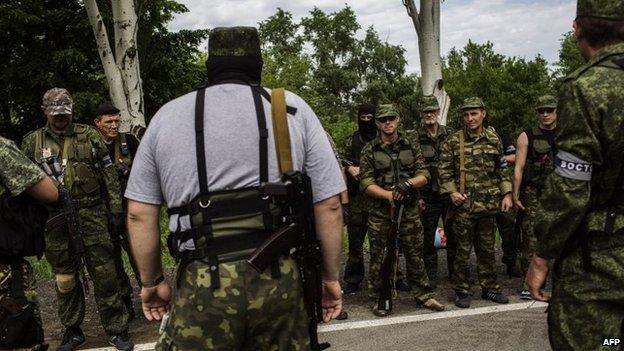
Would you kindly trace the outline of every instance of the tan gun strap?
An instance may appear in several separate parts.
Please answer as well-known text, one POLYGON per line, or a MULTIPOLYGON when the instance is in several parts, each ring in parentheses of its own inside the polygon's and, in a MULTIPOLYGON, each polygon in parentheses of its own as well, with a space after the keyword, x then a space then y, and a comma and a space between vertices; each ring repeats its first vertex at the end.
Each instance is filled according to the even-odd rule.
POLYGON ((279 88, 271 90, 271 103, 273 123, 273 128, 278 164, 280 175, 293 170, 291 148, 287 117, 287 112, 285 96, 285 92, 283 88, 279 88))
POLYGON ((459 191, 461 194, 465 194, 466 180, 465 156, 465 135, 463 130, 461 130, 459 137, 459 148, 460 156, 459 154, 460 164, 460 187, 459 191))

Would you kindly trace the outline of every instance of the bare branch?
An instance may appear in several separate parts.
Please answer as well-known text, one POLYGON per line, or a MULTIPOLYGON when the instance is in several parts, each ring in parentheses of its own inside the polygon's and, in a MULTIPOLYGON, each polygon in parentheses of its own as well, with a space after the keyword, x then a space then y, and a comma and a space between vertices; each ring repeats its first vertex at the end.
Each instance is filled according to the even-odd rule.
POLYGON ((406 8, 408 15, 411 17, 414 24, 415 29, 418 35, 420 35, 421 31, 421 24, 419 11, 414 2, 414 0, 402 0, 403 4, 406 8))

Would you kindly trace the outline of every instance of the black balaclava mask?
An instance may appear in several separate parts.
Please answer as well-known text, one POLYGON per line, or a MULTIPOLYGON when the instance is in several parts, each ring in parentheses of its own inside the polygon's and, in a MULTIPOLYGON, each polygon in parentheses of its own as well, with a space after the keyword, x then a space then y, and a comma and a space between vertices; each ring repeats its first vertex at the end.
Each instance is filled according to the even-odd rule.
POLYGON ((257 54, 242 56, 209 56, 206 63, 208 74, 208 83, 215 84, 220 82, 233 80, 260 84, 263 61, 261 55, 257 54))
POLYGON ((375 123, 376 109, 374 105, 367 103, 365 103, 359 106, 358 112, 358 128, 363 139, 369 141, 373 139, 377 134, 377 126, 375 123), (368 114, 372 114, 373 118, 368 121, 360 120, 359 116, 368 114))

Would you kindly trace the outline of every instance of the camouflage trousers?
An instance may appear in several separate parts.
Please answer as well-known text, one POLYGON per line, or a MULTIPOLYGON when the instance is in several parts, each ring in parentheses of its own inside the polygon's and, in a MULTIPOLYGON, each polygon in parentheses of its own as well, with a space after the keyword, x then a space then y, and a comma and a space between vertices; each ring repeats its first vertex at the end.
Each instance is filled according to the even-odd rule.
POLYGON ((498 232, 502 242, 501 246, 503 251, 502 262, 508 265, 511 264, 516 264, 518 259, 517 255, 519 243, 516 242, 515 237, 515 212, 503 213, 505 212, 498 212, 495 217, 498 232))
POLYGON ((500 287, 497 283, 496 277, 495 260, 495 233, 496 231, 494 215, 484 215, 476 216, 469 213, 461 212, 455 212, 453 215, 453 231, 457 241, 457 250, 454 268, 454 274, 455 292, 470 293, 469 275, 469 262, 470 256, 473 246, 477 257, 477 269, 479 281, 482 289, 491 291, 500 292, 500 287))
POLYGON ((451 267, 455 258, 456 244, 450 223, 447 219, 447 213, 449 209, 450 203, 446 195, 426 201, 425 208, 421 213, 421 219, 423 226, 424 239, 423 244, 423 259, 428 276, 431 282, 437 280, 438 266, 438 260, 437 251, 435 247, 435 236, 438 226, 440 218, 442 219, 447 240, 447 245, 446 250, 448 267, 451 267))
MULTIPOLYGON (((22 269, 22 276, 24 292, 27 301, 31 302, 34 306, 35 318, 40 325, 42 325, 36 289, 36 282, 33 274, 31 265, 24 259, 21 265, 22 269)), ((10 265, 0 263, 0 300, 9 294, 12 286, 12 269, 10 265)), ((41 349, 41 345, 38 345, 32 348, 26 348, 14 349, 14 351, 28 350, 33 351, 41 349)))
POLYGON ((280 259, 280 278, 271 278, 270 269, 260 275, 243 260, 219 264, 220 288, 215 290, 211 288, 210 270, 209 265, 201 261, 193 261, 177 272, 179 285, 174 291, 169 318, 155 348, 160 351, 169 350, 310 350, 306 309, 303 303, 302 288, 296 263, 292 258, 280 259))
POLYGON ((548 321, 550 342, 553 350, 612 350, 618 347, 602 347, 605 339, 620 338, 620 348, 624 338, 624 276, 621 271, 624 266, 624 234, 616 234, 596 240, 591 240, 589 246, 593 269, 588 271, 583 270, 581 248, 574 249, 568 256, 556 261, 553 277, 553 291, 548 310, 548 321))
MULTIPOLYGON (((122 250, 126 250, 127 246, 124 245, 123 238, 116 238, 112 240, 115 263, 115 268, 118 279, 119 290, 125 303, 131 303, 133 290, 129 277, 124 268, 123 260, 122 255, 123 254, 122 250)), ((130 254, 128 254, 132 265, 132 259, 130 254)))
MULTIPOLYGON (((118 334, 128 330, 128 312, 123 302, 117 275, 114 254, 114 249, 107 227, 107 213, 104 204, 78 210, 78 221, 84 235, 86 271, 93 282, 93 290, 102 326, 108 335, 118 334)), ((80 326, 84 318, 85 312, 85 299, 83 287, 81 283, 81 262, 71 243, 66 224, 62 223, 55 226, 48 226, 46 233, 46 258, 51 265, 56 279, 56 287, 58 303, 58 315, 64 327, 80 326)))
POLYGON ((365 273, 363 247, 367 229, 366 225, 368 217, 368 213, 366 208, 366 198, 364 194, 360 194, 352 199, 350 206, 351 211, 347 221, 348 243, 348 256, 345 269, 344 278, 345 282, 359 285, 364 278, 365 273))
POLYGON ((537 189, 532 187, 526 187, 523 194, 522 202, 526 210, 521 225, 522 230, 521 251, 520 261, 522 270, 525 276, 536 249, 537 245, 537 238, 535 234, 535 224, 537 220, 537 212, 539 204, 539 194, 537 189))
MULTIPOLYGON (((399 237, 402 242, 402 245, 406 263, 406 274, 407 280, 412 289, 413 296, 417 301, 424 302, 434 296, 434 290, 429 281, 422 257, 423 237, 423 229, 417 209, 412 207, 407 209, 403 217, 399 231, 399 237)), ((378 290, 380 285, 380 272, 383 259, 383 252, 387 245, 387 233, 391 225, 390 219, 371 213, 368 219, 368 231, 370 246, 370 263, 368 287, 373 292, 378 290)))

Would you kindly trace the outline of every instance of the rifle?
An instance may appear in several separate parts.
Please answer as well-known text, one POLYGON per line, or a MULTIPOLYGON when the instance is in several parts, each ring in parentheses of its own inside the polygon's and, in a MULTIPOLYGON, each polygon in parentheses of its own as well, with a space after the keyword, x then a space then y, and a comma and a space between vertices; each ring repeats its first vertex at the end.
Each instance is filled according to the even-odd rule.
MULTIPOLYGON (((65 165, 61 166, 58 157, 55 156, 48 159, 41 159, 41 164, 44 171, 58 182, 59 203, 60 203, 62 210, 64 222, 66 223, 72 247, 79 259, 80 263, 80 273, 82 277, 82 283, 85 293, 89 294, 88 276, 86 270, 86 249, 84 241, 84 234, 77 217, 77 213, 71 196, 64 182, 65 170, 65 165)), ((49 222, 58 217, 52 218, 49 222)))
POLYGON ((310 338, 311 350, 316 351, 324 350, 329 347, 329 343, 318 343, 317 325, 322 321, 322 281, 321 277, 322 263, 322 255, 315 227, 311 182, 308 176, 300 172, 287 172, 283 176, 280 183, 263 183, 260 188, 260 196, 271 197, 273 202, 281 207, 285 225, 273 234, 259 247, 253 252, 247 262, 259 272, 263 272, 270 263, 278 259, 280 255, 291 253, 297 262, 303 286, 304 301, 308 317, 308 327, 310 338))
POLYGON ((405 204, 402 202, 399 207, 391 206, 391 226, 386 234, 387 238, 387 244, 384 250, 382 263, 380 271, 380 277, 381 283, 379 291, 379 296, 377 304, 377 310, 387 311, 388 315, 392 311, 393 307, 392 300, 396 293, 395 288, 395 280, 398 261, 398 234, 405 204))

